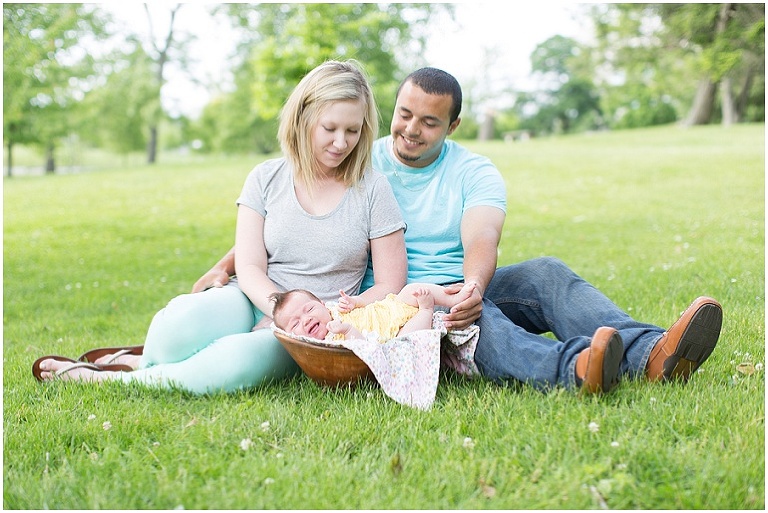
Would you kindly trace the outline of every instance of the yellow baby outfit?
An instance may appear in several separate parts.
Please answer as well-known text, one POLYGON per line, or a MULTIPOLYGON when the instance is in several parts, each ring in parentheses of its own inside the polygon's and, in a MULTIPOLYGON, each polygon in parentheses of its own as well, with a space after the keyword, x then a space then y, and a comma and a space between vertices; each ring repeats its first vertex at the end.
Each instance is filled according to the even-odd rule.
MULTIPOLYGON (((401 327, 417 313, 419 309, 402 301, 394 294, 390 294, 384 299, 342 314, 333 308, 332 313, 334 318, 350 324, 365 334, 372 332, 376 332, 382 342, 396 337, 401 327)), ((343 339, 344 335, 336 334, 333 339, 343 339)))

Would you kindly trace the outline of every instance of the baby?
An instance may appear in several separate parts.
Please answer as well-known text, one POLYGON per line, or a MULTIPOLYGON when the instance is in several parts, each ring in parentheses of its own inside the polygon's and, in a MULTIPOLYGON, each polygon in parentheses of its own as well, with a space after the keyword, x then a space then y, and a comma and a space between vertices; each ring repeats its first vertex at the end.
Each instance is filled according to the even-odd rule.
POLYGON ((340 291, 341 296, 338 303, 338 311, 331 311, 322 301, 309 291, 298 289, 273 294, 269 297, 274 303, 272 317, 275 325, 286 332, 322 340, 330 335, 334 339, 354 339, 365 338, 363 332, 377 332, 381 341, 423 329, 431 329, 435 304, 449 308, 470 297, 475 288, 474 284, 465 285, 457 294, 447 294, 442 286, 432 284, 414 283, 405 286, 397 295, 389 294, 385 299, 366 305, 357 303, 355 298, 340 291))

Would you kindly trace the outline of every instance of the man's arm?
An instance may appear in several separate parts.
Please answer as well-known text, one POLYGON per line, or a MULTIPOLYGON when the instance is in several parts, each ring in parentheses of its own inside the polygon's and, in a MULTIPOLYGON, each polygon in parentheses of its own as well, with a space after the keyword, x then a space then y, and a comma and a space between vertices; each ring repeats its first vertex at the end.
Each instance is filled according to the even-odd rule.
POLYGON ((468 209, 463 216, 461 226, 461 236, 464 249, 464 257, 463 270, 465 283, 475 283, 475 289, 470 297, 453 307, 445 319, 447 326, 456 329, 463 329, 479 318, 482 308, 482 297, 495 272, 498 254, 498 247, 505 218, 505 212, 499 208, 488 206, 479 206, 468 209))
POLYGON ((200 292, 213 287, 222 287, 228 283, 230 279, 235 273, 235 249, 234 245, 220 260, 193 285, 192 293, 200 292))

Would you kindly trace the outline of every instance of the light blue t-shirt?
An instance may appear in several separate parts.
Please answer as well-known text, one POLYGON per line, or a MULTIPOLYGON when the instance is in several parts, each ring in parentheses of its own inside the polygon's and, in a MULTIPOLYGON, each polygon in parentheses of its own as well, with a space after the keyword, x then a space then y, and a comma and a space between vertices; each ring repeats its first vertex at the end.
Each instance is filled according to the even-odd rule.
MULTIPOLYGON (((500 173, 489 159, 471 152, 454 141, 446 140, 440 155, 432 164, 424 168, 414 168, 404 165, 394 156, 392 136, 388 136, 375 141, 373 148, 373 168, 387 176, 406 223, 405 239, 408 258, 408 282, 423 282, 439 284, 453 283, 464 280, 463 271, 464 249, 461 242, 460 226, 463 213, 468 209, 478 206, 492 206, 506 212, 506 192, 505 183, 500 173)), ((370 265, 363 283, 363 289, 370 287, 373 283, 370 265)))

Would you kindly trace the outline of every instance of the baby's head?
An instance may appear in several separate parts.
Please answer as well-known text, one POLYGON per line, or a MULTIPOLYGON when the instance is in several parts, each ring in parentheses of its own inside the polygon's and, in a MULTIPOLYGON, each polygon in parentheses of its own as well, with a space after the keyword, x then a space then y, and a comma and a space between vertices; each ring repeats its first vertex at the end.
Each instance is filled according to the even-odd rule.
POLYGON ((332 319, 330 312, 319 298, 307 290, 299 289, 294 289, 289 291, 273 293, 269 297, 274 304, 272 315, 273 321, 276 326, 286 332, 323 340, 328 332, 326 326, 332 319))

